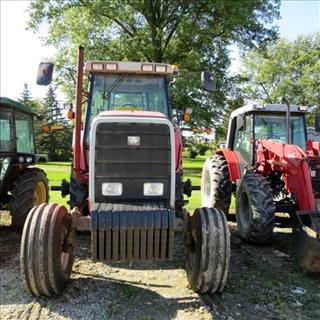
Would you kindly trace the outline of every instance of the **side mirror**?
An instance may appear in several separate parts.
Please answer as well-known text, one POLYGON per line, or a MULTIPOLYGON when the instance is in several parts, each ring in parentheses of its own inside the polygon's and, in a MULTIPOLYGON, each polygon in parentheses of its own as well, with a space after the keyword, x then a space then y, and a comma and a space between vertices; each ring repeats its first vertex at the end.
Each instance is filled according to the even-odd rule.
POLYGON ((36 83, 39 85, 48 85, 51 83, 52 79, 54 65, 51 63, 41 62, 38 69, 37 79, 36 83))
POLYGON ((215 77, 213 73, 208 71, 203 71, 201 75, 201 82, 202 88, 206 91, 210 92, 214 92, 216 88, 216 81, 215 77))
POLYGON ((315 115, 315 130, 316 132, 320 132, 320 115, 316 114, 318 115, 315 115))

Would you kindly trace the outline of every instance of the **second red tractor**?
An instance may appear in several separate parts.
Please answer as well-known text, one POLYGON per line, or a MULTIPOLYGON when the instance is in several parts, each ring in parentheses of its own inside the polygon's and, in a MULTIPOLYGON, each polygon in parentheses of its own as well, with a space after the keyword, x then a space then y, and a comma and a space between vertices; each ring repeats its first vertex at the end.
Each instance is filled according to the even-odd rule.
POLYGON ((280 212, 289 214, 292 227, 298 240, 297 250, 299 263, 305 271, 320 272, 320 245, 318 240, 320 236, 320 170, 320 143, 307 139, 306 120, 306 106, 272 105, 266 105, 249 105, 235 110, 231 115, 228 132, 226 147, 217 151, 215 155, 207 159, 202 173, 202 205, 222 209, 227 215, 231 202, 231 195, 235 194, 235 206, 237 226, 240 236, 249 243, 256 244, 264 244, 272 237, 275 220, 275 214, 280 212))

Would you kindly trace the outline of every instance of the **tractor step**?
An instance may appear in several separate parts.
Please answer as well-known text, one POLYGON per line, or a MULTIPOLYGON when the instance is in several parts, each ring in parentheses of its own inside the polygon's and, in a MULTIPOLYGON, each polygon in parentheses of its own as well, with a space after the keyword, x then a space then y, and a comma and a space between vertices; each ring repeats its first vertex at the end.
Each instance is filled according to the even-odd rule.
POLYGON ((174 234, 175 222, 175 214, 174 210, 159 207, 159 204, 134 205, 98 203, 94 205, 91 215, 91 246, 93 259, 99 261, 127 262, 136 261, 148 261, 172 259, 173 255, 174 234))

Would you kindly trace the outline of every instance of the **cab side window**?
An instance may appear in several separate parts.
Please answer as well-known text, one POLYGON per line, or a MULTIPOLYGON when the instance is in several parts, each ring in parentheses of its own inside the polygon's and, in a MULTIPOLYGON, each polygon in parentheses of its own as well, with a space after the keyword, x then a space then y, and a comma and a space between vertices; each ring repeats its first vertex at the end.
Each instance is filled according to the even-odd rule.
POLYGON ((17 113, 16 114, 16 125, 17 147, 17 152, 20 153, 33 153, 35 152, 34 147, 33 135, 32 120, 30 116, 27 116, 23 114, 17 113))

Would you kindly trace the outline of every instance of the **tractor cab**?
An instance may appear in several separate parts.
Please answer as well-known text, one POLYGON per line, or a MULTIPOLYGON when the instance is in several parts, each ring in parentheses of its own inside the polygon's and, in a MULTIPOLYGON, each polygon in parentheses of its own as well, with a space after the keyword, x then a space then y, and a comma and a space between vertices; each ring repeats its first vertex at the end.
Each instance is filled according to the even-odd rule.
POLYGON ((87 62, 85 65, 85 72, 90 75, 89 99, 86 113, 85 142, 89 142, 89 133, 93 119, 103 111, 130 111, 159 112, 171 119, 171 109, 168 96, 168 84, 173 75, 177 71, 177 67, 168 64, 152 63, 128 62, 115 62, 111 61, 103 62, 87 62))
MULTIPOLYGON (((264 105, 251 104, 240 108, 231 113, 227 141, 227 147, 231 150, 235 151, 236 156, 241 164, 241 169, 248 165, 253 165, 255 162, 255 157, 256 141, 264 139, 285 144, 288 142, 287 109, 287 105, 274 105, 270 104, 264 105)), ((290 119, 290 141, 295 145, 299 146, 301 149, 306 150, 307 134, 305 116, 307 108, 303 106, 297 106, 293 105, 289 107, 291 112, 290 119)))
POLYGON ((34 155, 35 151, 33 129, 33 119, 34 113, 28 106, 8 98, 1 97, 0 100, 0 155, 9 154, 13 156, 13 161, 20 164, 27 163, 29 164, 34 162, 34 155))
POLYGON ((33 128, 33 111, 27 106, 23 104, 5 97, 1 97, 0 100, 0 175, 0 196, 5 194, 10 184, 6 183, 10 175, 10 180, 15 177, 21 166, 27 166, 33 164, 35 161, 35 154, 33 128))

